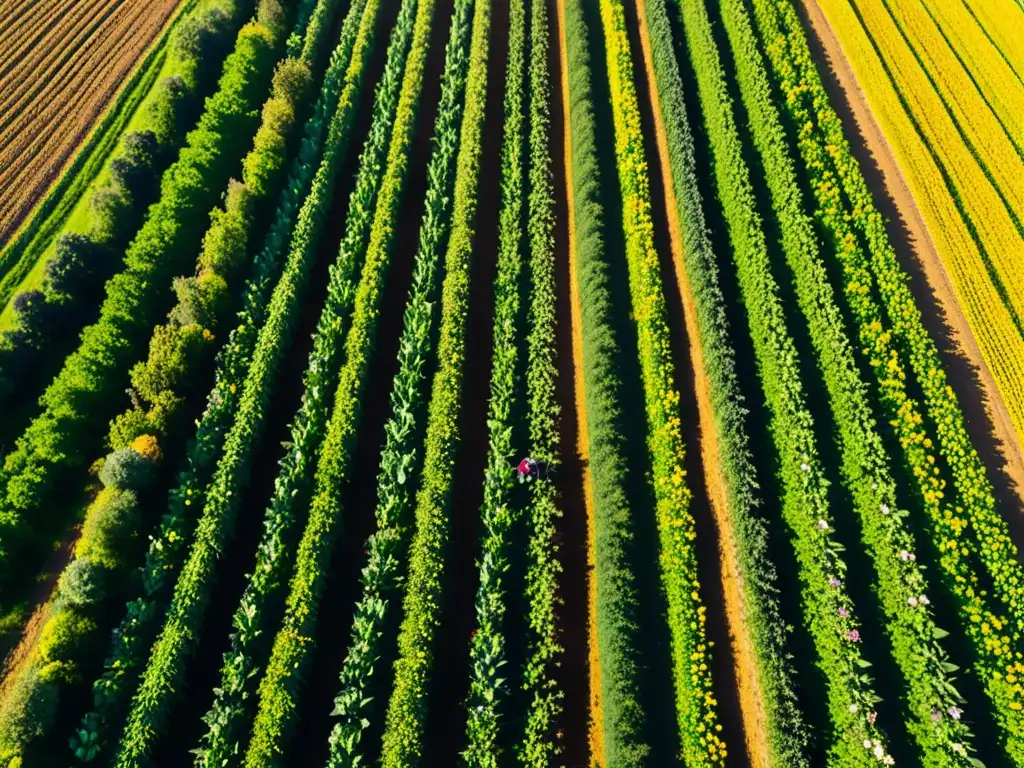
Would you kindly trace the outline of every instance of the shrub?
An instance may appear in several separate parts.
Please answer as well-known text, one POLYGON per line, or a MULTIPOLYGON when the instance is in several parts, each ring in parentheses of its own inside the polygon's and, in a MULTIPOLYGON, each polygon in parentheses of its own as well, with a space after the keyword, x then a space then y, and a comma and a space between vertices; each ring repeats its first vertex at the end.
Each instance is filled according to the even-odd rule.
MULTIPOLYGON (((47 666, 52 663, 73 661, 80 657, 82 652, 82 640, 90 635, 97 627, 96 621, 74 609, 59 611, 47 621, 41 634, 38 650, 40 658, 47 666)), ((58 670, 45 670, 44 677, 53 678, 58 670)))
POLYGON ((138 501, 135 492, 114 488, 105 488, 96 497, 87 512, 82 535, 76 547, 77 558, 87 558, 99 566, 112 569, 120 566, 126 545, 137 536, 137 523, 139 515, 138 501))
POLYGON ((52 681, 41 679, 40 666, 34 666, 18 679, 9 692, 6 700, 0 708, 0 742, 3 746, 5 757, 25 746, 34 738, 48 731, 52 725, 56 712, 58 701, 58 691, 52 681))
POLYGON ((137 491, 145 489, 154 479, 154 463, 137 452, 129 448, 114 450, 106 459, 99 473, 99 478, 105 487, 126 490, 137 491))
POLYGON ((55 255, 46 265, 46 286, 51 296, 78 300, 96 290, 97 276, 106 274, 103 267, 109 260, 110 254, 105 247, 90 236, 74 233, 64 233, 56 240, 55 255))
MULTIPOLYGON (((207 335, 199 324, 192 323, 183 325, 170 324, 156 327, 150 343, 148 359, 133 366, 130 379, 139 397, 151 404, 160 400, 163 392, 174 389, 181 385, 188 372, 193 370, 207 335)), ((133 435, 127 442, 131 442, 137 435, 133 435)))
POLYGON ((61 601, 68 605, 83 607, 101 602, 105 596, 105 590, 103 580, 103 574, 99 566, 89 559, 77 558, 69 564, 61 575, 58 584, 58 595, 61 601))

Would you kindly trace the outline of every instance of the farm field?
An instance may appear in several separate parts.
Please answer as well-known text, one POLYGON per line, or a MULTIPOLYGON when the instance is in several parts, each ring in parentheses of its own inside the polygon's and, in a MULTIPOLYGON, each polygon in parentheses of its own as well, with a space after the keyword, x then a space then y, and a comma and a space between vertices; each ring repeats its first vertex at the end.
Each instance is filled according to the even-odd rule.
POLYGON ((56 179, 148 47, 153 43, 180 3, 176 0, 149 3, 132 0, 84 0, 70 3, 28 2, 11 4, 0 27, 4 44, 0 59, 0 193, 0 245, 5 244, 34 205, 56 179))
MULTIPOLYGON (((114 123, 104 168, 70 168, 61 182, 77 196, 24 239, 14 323, 0 339, 0 765, 225 766, 662 767, 1024 766, 1024 479, 1013 381, 1024 380, 1024 337, 1014 325, 1019 169, 1020 45, 994 20, 1015 14, 1007 0, 413 0, 204 0, 186 5, 162 44, 173 75, 146 80, 145 110, 114 123)), ((14 4, 0 9, 0 29, 57 35, 14 4)), ((40 91, 35 108, 58 109, 60 97, 40 91)), ((72 13, 65 0, 42 0, 37 7, 72 13)))

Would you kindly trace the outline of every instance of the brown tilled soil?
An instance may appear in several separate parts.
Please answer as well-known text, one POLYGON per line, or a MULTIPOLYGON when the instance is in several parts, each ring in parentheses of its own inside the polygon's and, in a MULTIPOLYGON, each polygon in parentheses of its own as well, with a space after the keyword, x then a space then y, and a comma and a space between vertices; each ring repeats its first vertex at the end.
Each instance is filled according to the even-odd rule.
POLYGON ((1024 452, 1009 415, 957 299, 953 285, 893 153, 824 14, 815 0, 805 0, 797 4, 812 52, 833 105, 842 120, 846 136, 863 171, 876 204, 888 223, 888 234, 903 268, 911 275, 911 288, 928 330, 937 345, 952 386, 965 413, 969 434, 983 461, 1001 507, 1006 512, 1018 547, 1024 542, 1024 452))
MULTIPOLYGON (((653 87, 654 76, 644 0, 638 0, 637 15, 643 69, 638 68, 637 79, 649 95, 657 152, 651 169, 660 172, 665 206, 655 205, 658 216, 663 215, 670 235, 672 268, 681 298, 690 358, 692 392, 683 399, 693 399, 699 416, 695 429, 687 433, 688 454, 695 455, 695 442, 699 445, 706 504, 717 529, 720 586, 713 591, 720 591, 728 624, 728 647, 720 649, 716 656, 731 664, 740 713, 723 712, 724 722, 740 716, 741 722, 731 724, 742 733, 746 749, 745 762, 758 768, 769 768, 770 755, 764 736, 765 711, 763 698, 757 678, 756 660, 750 637, 743 620, 743 603, 736 544, 727 505, 723 479, 719 470, 718 450, 714 419, 695 315, 694 302, 683 260, 683 238, 668 160, 668 148, 657 89, 653 87)), ((731 758, 737 759, 737 745, 733 742, 731 758)), ((721 703, 730 704, 729 697, 720 695, 721 703)), ((652 174, 652 190, 658 180, 652 174)), ((666 284, 666 292, 671 298, 672 292, 666 284)), ((715 607, 709 606, 709 616, 715 607)))
POLYGON ((60 173, 112 101, 142 55, 164 29, 180 0, 75 0, 57 16, 46 3, 29 4, 24 17, 12 21, 9 32, 15 39, 0 63, 0 243, 6 242, 60 173))
POLYGON ((0 702, 5 697, 8 685, 14 681, 26 663, 30 661, 49 613, 50 604, 58 578, 72 558, 76 544, 81 534, 81 528, 77 525, 66 538, 57 546, 28 597, 28 601, 32 612, 16 644, 1 647, 4 655, 0 681, 0 702))
MULTIPOLYGON (((596 614, 596 592, 594 544, 594 499, 589 467, 587 422, 582 364, 582 338, 579 287, 575 279, 576 271, 575 254, 570 112, 568 89, 568 65, 565 41, 564 0, 557 0, 556 19, 558 33, 556 41, 560 64, 560 75, 557 79, 561 94, 561 105, 566 211, 568 227, 567 257, 572 339, 572 366, 562 365, 563 377, 569 375, 574 383, 574 416, 577 438, 575 449, 581 471, 580 478, 581 489, 574 495, 583 495, 586 524, 587 614, 586 618, 587 650, 586 662, 589 667, 589 722, 588 737, 589 761, 569 764, 574 768, 585 765, 603 768, 607 765, 605 757, 598 648, 594 618, 596 614)), ((580 628, 567 626, 563 615, 562 635, 569 635, 580 628)), ((579 750, 580 757, 584 758, 584 750, 579 750)), ((571 451, 567 450, 563 453, 568 457, 571 451)), ((565 514, 572 514, 572 510, 567 509, 565 514)))

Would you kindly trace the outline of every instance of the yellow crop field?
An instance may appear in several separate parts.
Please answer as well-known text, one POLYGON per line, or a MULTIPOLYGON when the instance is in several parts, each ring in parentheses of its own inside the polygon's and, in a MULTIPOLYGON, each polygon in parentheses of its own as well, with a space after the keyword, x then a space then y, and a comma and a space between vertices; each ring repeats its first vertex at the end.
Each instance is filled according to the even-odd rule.
POLYGON ((1020 78, 1024 79, 1024 37, 1019 33, 1024 27, 1024 8, 1011 0, 960 0, 976 19, 1006 59, 1009 65, 1020 78))
MULTIPOLYGON (((1019 255, 1024 252, 1024 240, 1005 202, 1006 190, 997 188, 967 144, 935 88, 880 0, 818 0, 890 144, 937 247, 985 359, 1000 390, 1019 436, 1024 436, 1024 372, 1019 361, 1024 360, 1024 268, 1019 255)), ((1020 184, 1024 176, 1024 166, 1018 157, 1018 178, 1010 184, 1020 184)), ((986 108, 980 97, 971 114, 986 108)), ((920 41, 924 31, 914 30, 914 41, 920 41)))
POLYGON ((1001 125, 1007 132, 1018 154, 1024 153, 1024 82, 1012 68, 1002 53, 962 2, 947 2, 943 0, 914 0, 914 4, 920 4, 936 24, 955 55, 972 79, 1001 125))

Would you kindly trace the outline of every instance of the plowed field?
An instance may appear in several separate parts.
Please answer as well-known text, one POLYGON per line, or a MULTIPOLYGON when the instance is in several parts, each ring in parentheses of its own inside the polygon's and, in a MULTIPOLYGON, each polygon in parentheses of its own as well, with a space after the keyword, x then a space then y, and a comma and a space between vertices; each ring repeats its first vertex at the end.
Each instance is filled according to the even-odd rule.
POLYGON ((59 174, 127 78, 130 71, 170 18, 179 0, 73 0, 59 4, 44 0, 17 4, 0 14, 0 37, 6 41, 0 54, 0 243, 6 242, 33 206, 59 174))

